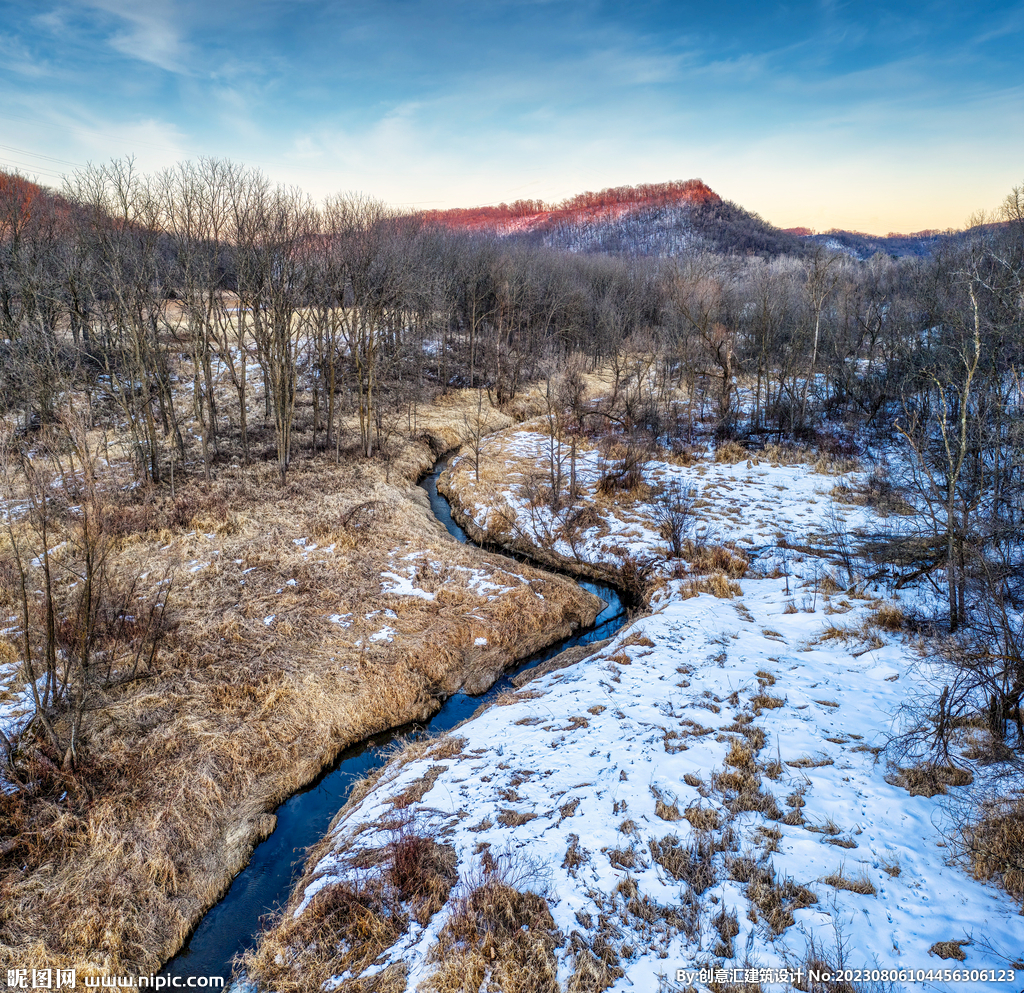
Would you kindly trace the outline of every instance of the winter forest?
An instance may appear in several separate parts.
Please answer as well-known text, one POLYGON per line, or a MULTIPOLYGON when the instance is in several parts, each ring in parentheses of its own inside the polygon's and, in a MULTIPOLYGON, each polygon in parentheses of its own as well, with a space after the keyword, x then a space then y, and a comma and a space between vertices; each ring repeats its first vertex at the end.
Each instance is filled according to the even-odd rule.
POLYGON ((76 969, 78 976, 215 974, 240 989, 357 991, 856 990, 941 989, 1015 989, 1024 968, 1024 589, 1020 537, 1024 507, 1024 187, 959 230, 882 237, 778 229, 695 180, 586 192, 562 202, 409 213, 356 193, 315 200, 238 163, 204 158, 146 175, 125 158, 73 172, 55 189, 0 172, 0 609, 0 957, 7 972, 76 969), (237 882, 274 842, 277 889, 241 908, 237 882), (289 806, 323 774, 324 809, 286 838, 289 806), (237 935, 215 930, 219 905, 237 921, 237 935))

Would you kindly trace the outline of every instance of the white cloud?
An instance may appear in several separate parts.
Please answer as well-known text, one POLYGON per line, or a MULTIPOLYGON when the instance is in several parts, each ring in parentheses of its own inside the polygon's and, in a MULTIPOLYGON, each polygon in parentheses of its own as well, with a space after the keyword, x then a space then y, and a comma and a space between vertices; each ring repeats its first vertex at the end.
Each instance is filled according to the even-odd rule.
POLYGON ((110 36, 109 42, 112 47, 123 54, 174 73, 189 74, 190 49, 180 33, 186 25, 186 11, 171 0, 145 0, 144 4, 136 0, 89 0, 91 6, 119 18, 124 24, 124 29, 110 36))

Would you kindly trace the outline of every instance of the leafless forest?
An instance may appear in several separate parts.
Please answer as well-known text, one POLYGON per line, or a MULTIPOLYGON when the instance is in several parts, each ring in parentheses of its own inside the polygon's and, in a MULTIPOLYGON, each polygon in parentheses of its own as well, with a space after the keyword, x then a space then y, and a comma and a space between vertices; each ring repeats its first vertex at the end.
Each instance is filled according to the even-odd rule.
MULTIPOLYGON (((932 242, 928 254, 858 258, 827 244, 785 236, 737 208, 679 203, 531 232, 469 227, 443 215, 404 214, 363 196, 340 195, 319 204, 240 165, 203 159, 151 176, 120 160, 73 174, 57 192, 12 175, 0 175, 0 404, 5 518, 0 546, 0 595, 7 619, 0 661, 18 666, 32 687, 31 720, 16 733, 0 731, 0 760, 8 786, 0 801, 0 961, 18 947, 73 960, 80 947, 105 947, 108 962, 152 965, 185 934, 195 916, 185 912, 147 953, 141 926, 46 933, 44 890, 102 835, 89 812, 132 780, 141 786, 111 818, 127 824, 153 796, 159 748, 128 756, 128 744, 176 725, 186 704, 252 716, 273 691, 265 658, 228 672, 219 655, 203 675, 202 640, 231 640, 225 628, 189 639, 183 632, 208 605, 156 551, 184 533, 244 531, 230 516, 244 506, 254 527, 276 515, 322 515, 315 491, 325 484, 351 495, 323 534, 347 533, 355 557, 360 521, 388 542, 384 488, 415 477, 444 448, 476 443, 499 420, 544 412, 567 447, 580 432, 613 432, 626 448, 619 474, 656 448, 683 455, 701 441, 742 447, 795 446, 876 464, 869 499, 906 507, 897 527, 856 550, 892 588, 925 579, 941 594, 942 611, 902 619, 949 660, 950 679, 920 706, 906 734, 944 768, 958 727, 987 728, 1005 762, 1024 753, 1024 593, 1020 540, 1024 491, 1024 189, 1012 190, 997 213, 932 242), (169 696, 173 682, 205 686, 201 699, 169 696), (588 395, 583 379, 601 372, 608 387, 588 395)), ((975 838, 991 847, 1007 890, 1024 894, 1024 808, 1019 799, 975 838)), ((164 894, 193 886, 175 862, 124 854, 145 832, 123 836, 106 861, 127 860, 164 894)), ((555 473, 546 499, 571 510, 575 484, 555 473)), ((684 495, 666 494, 664 513, 670 547, 675 517, 687 518, 684 495)), ((132 899, 98 887, 90 913, 132 899)), ((388 724, 385 714, 345 732, 349 739, 388 724)), ((254 764, 255 747, 232 758, 232 770, 254 764)), ((178 833, 166 847, 204 844, 178 833)), ((210 769, 218 785, 237 773, 210 769)))

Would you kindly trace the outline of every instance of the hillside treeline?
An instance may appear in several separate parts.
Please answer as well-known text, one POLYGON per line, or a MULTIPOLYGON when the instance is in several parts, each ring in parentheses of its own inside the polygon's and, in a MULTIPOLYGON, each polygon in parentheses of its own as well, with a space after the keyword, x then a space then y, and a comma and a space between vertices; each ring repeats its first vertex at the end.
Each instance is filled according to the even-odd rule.
POLYGON ((451 230, 358 196, 338 196, 318 205, 299 190, 275 187, 260 173, 230 163, 203 159, 154 176, 141 175, 125 160, 75 173, 58 195, 8 175, 0 186, 0 321, 3 333, 2 395, 7 415, 17 411, 25 427, 50 421, 66 398, 79 390, 105 417, 120 417, 133 432, 144 471, 158 482, 172 461, 199 457, 208 470, 226 433, 237 437, 248 460, 254 395, 261 396, 262 420, 274 426, 276 458, 283 478, 291 456, 290 435, 297 397, 313 410, 316 445, 337 445, 339 413, 359 411, 360 445, 367 457, 386 442, 388 417, 408 403, 454 386, 485 387, 499 405, 577 351, 595 363, 629 353, 661 357, 665 379, 713 398, 718 434, 802 435, 826 420, 888 433, 901 411, 921 420, 944 408, 955 421, 959 407, 948 391, 977 344, 973 388, 995 389, 1002 410, 1020 362, 1020 270, 1024 239, 1018 194, 1006 199, 1006 223, 923 259, 876 257, 862 263, 820 247, 804 259, 749 251, 710 251, 700 239, 669 257, 574 252, 451 230), (217 383, 227 383, 237 399, 228 418, 217 383), (735 391, 741 377, 753 387, 742 409, 735 391))

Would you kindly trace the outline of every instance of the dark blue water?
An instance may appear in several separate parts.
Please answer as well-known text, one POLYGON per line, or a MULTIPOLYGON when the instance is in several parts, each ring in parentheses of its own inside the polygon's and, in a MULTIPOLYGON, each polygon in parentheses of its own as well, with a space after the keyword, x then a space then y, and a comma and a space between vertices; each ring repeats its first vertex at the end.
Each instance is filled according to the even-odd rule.
MULTIPOLYGON (((207 913, 180 952, 164 967, 163 976, 231 976, 233 957, 255 945, 261 919, 286 901, 307 849, 323 836, 335 814, 344 805, 353 783, 387 761, 391 742, 412 740, 423 734, 442 734, 469 717, 483 703, 511 687, 513 675, 538 665, 569 648, 610 637, 627 618, 615 588, 583 580, 578 585, 601 598, 606 605, 594 624, 525 660, 504 674, 483 696, 453 695, 426 725, 409 725, 386 732, 345 750, 319 778, 283 803, 276 811, 278 823, 271 836, 257 846, 246 868, 234 879, 225 897, 207 913)), ((437 478, 448 464, 442 459, 422 482, 435 516, 459 542, 469 543, 467 534, 452 520, 449 503, 437 493, 437 478)))

